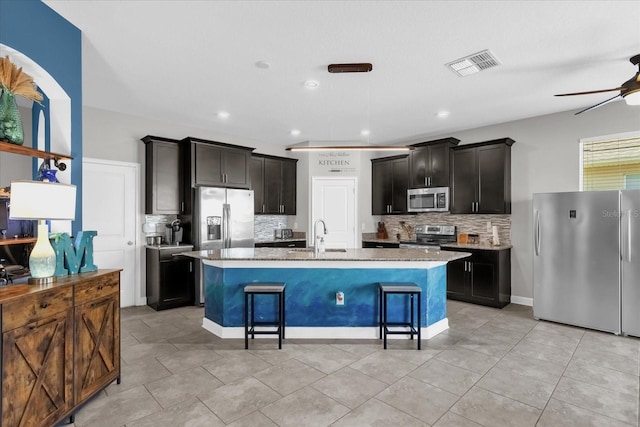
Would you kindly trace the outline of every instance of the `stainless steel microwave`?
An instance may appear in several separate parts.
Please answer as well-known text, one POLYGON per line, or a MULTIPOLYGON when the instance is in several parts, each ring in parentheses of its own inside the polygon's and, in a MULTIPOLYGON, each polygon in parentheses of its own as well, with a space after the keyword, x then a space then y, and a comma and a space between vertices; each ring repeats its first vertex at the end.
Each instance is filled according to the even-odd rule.
POLYGON ((432 188, 427 188, 409 189, 407 200, 409 212, 449 212, 449 187, 434 187, 432 188))

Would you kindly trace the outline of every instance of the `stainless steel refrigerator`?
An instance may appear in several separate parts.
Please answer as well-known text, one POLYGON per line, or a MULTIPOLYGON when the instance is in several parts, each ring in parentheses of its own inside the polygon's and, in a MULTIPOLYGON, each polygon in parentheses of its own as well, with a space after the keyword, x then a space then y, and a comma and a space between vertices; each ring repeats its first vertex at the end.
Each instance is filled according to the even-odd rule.
MULTIPOLYGON (((241 247, 254 247, 254 195, 252 190, 233 189, 214 187, 197 187, 195 191, 195 200, 193 224, 196 250, 210 250, 241 247)), ((196 269, 196 302, 204 304, 203 279, 201 262, 196 269)))
POLYGON ((640 336, 640 196, 640 190, 604 191, 533 194, 533 241, 534 245, 533 306, 534 317, 557 322, 620 334, 640 336))

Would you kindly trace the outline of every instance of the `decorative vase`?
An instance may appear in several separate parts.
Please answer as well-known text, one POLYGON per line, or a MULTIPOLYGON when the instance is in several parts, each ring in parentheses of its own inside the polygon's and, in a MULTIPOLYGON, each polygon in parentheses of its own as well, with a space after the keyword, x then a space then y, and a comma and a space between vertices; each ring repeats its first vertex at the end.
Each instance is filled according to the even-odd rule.
POLYGON ((0 96, 0 140, 6 140, 11 143, 19 145, 22 145, 24 141, 24 136, 23 125, 15 99, 14 94, 4 87, 0 96))

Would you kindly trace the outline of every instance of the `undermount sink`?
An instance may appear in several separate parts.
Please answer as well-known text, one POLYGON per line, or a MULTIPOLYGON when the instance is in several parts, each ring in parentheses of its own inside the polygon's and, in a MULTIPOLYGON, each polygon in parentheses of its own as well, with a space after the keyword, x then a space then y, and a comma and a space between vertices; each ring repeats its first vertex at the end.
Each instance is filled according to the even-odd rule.
MULTIPOLYGON (((300 252, 314 252, 314 247, 309 247, 311 248, 305 248, 291 249, 288 251, 289 253, 300 252)), ((330 248, 332 249, 325 249, 325 252, 339 252, 346 253, 346 249, 334 248, 330 248)))

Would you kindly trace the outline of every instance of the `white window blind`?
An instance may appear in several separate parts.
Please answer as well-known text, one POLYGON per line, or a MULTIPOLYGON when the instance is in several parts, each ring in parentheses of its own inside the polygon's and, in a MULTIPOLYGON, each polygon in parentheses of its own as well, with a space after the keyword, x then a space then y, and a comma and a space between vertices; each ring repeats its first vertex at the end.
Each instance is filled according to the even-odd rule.
POLYGON ((640 189, 640 133, 639 135, 593 141, 582 142, 582 164, 583 170, 582 191, 609 190, 640 189))

